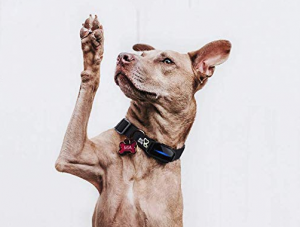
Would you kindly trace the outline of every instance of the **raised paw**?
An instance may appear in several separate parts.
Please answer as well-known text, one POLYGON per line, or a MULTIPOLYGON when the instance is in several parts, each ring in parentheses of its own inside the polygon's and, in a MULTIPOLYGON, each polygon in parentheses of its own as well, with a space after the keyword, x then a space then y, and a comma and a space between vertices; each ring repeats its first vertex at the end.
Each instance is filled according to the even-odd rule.
POLYGON ((82 25, 84 25, 83 26, 80 31, 81 42, 82 44, 82 48, 84 55, 84 59, 86 65, 87 63, 87 66, 99 65, 102 59, 103 55, 104 38, 103 33, 103 28, 98 19, 96 14, 94 18, 91 14, 82 25))

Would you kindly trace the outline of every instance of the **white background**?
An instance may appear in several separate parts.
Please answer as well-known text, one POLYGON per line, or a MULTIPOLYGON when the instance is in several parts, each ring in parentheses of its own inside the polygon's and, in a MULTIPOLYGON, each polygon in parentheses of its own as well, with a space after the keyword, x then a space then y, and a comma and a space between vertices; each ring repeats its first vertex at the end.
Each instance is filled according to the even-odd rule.
POLYGON ((4 227, 28 226, 33 227, 76 227, 91 226, 92 213, 97 199, 97 192, 92 185, 71 175, 56 172, 54 164, 60 150, 60 146, 77 97, 82 66, 79 32, 82 23, 89 13, 98 14, 105 29, 105 54, 101 75, 102 79, 93 108, 89 126, 89 135, 93 136, 115 125, 126 113, 129 102, 113 81, 114 68, 118 53, 131 50, 131 46, 138 42, 148 43, 159 49, 170 49, 185 52, 197 49, 208 42, 218 39, 229 39, 233 45, 230 59, 218 68, 206 87, 197 94, 198 108, 197 118, 187 142, 187 148, 182 158, 182 169, 184 201, 184 224, 188 227, 300 227, 300 221, 300 84, 299 67, 300 40, 299 21, 300 2, 296 0, 255 0, 240 1, 236 0, 201 0, 127 1, 123 0, 97 1, 66 1, 0 0, 0 225, 4 227))

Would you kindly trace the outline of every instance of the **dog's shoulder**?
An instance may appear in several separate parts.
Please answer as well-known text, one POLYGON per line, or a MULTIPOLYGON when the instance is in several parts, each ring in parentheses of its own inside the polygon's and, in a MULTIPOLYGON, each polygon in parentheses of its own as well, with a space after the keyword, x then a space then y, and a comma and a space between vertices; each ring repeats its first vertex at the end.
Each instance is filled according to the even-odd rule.
POLYGON ((109 129, 92 138, 91 141, 95 143, 95 144, 102 145, 106 147, 108 146, 108 147, 112 146, 114 147, 118 146, 119 143, 118 142, 120 139, 120 137, 118 133, 113 129, 109 129))
POLYGON ((112 157, 117 155, 116 149, 117 150, 118 150, 121 137, 120 136, 114 129, 109 129, 92 138, 91 139, 91 140, 96 148, 96 150, 102 153, 106 153, 109 157, 114 158, 112 157))

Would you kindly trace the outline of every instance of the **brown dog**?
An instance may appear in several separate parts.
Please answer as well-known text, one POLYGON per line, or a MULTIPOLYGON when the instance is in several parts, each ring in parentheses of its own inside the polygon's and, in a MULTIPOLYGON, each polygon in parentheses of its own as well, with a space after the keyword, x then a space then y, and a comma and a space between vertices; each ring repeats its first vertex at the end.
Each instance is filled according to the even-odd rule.
MULTIPOLYGON (((164 164, 146 155, 144 151, 138 148, 136 154, 121 156, 118 153, 120 141, 124 141, 125 136, 118 134, 113 128, 92 139, 87 138, 87 126, 93 102, 100 80, 100 67, 103 54, 103 30, 96 17, 90 16, 83 25, 80 33, 84 58, 84 70, 81 75, 82 81, 77 102, 65 136, 60 155, 56 163, 56 169, 61 172, 66 172, 81 177, 94 185, 101 195, 98 200, 93 217, 93 227, 103 226, 124 227, 128 226, 167 227, 183 226, 182 216, 183 208, 182 200, 180 160, 164 164)), ((118 56, 115 78, 116 84, 120 87, 124 94, 132 100, 126 116, 129 121, 145 132, 147 136, 173 148, 179 148, 183 146, 194 121, 196 112, 195 93, 207 83, 207 78, 212 76, 216 65, 223 63, 229 56, 231 45, 228 41, 221 40, 210 43, 198 50, 187 54, 182 54, 172 51, 164 51, 156 50, 149 45, 139 44, 134 45, 133 50, 142 51, 141 55, 122 53, 118 56)))

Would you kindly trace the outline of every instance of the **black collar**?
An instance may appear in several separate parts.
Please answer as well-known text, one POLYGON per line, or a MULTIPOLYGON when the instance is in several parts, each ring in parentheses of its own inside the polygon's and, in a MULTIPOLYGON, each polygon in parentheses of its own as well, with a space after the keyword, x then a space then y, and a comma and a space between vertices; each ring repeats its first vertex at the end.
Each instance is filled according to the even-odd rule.
POLYGON ((170 147, 164 144, 158 142, 146 136, 144 132, 131 123, 128 119, 124 118, 115 126, 115 129, 119 134, 124 135, 129 139, 137 142, 137 144, 146 154, 159 161, 162 162, 166 163, 174 161, 180 158, 184 150, 185 146, 179 149, 173 149, 170 147))

